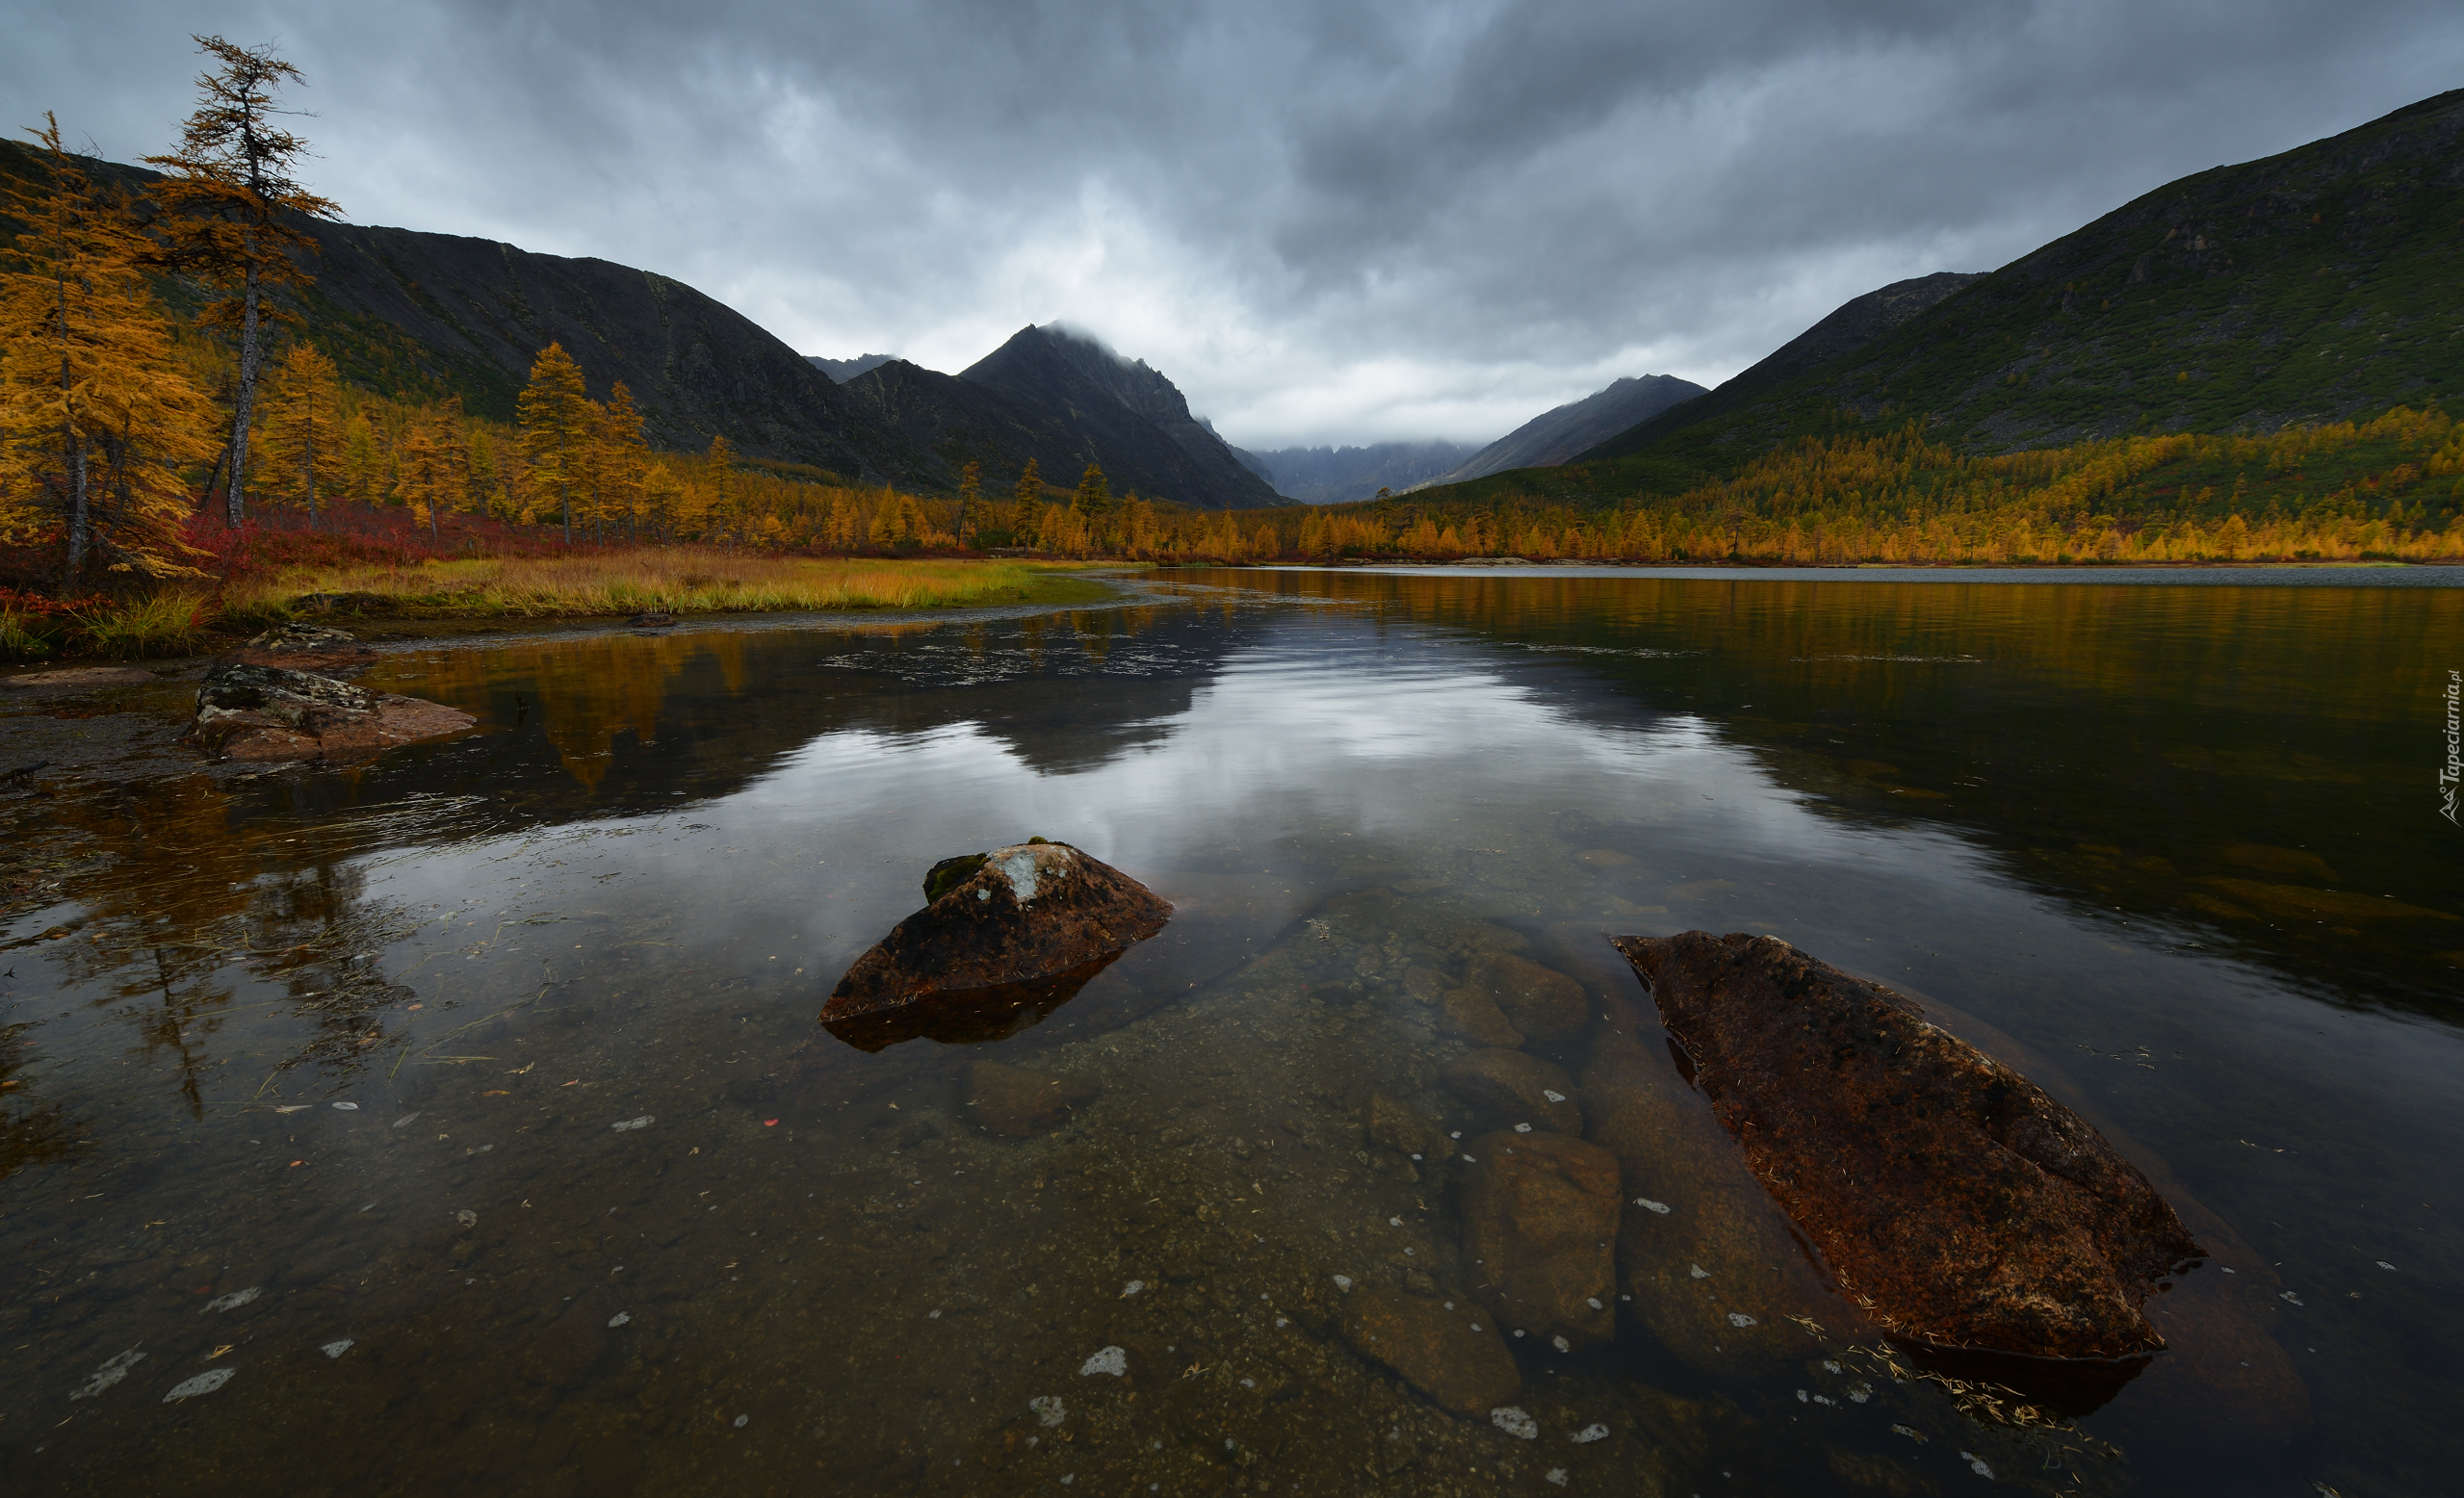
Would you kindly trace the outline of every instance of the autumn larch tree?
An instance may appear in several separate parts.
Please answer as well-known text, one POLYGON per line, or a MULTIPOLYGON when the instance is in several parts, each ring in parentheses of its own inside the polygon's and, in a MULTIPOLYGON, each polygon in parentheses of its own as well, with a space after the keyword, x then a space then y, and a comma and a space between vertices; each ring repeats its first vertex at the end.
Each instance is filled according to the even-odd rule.
POLYGON ((735 480, 733 449, 723 434, 713 434, 707 455, 712 483, 709 510, 713 521, 732 541, 739 528, 738 511, 739 490, 735 480))
POLYGON ((64 147, 56 118, 46 116, 46 128, 34 132, 45 157, 39 174, 11 188, 7 212, 20 228, 0 264, 0 540, 32 541, 63 535, 66 546, 64 597, 80 591, 90 553, 103 554, 109 570, 155 577, 197 574, 178 557, 195 554, 180 534, 193 506, 178 468, 211 456, 211 404, 175 359, 171 336, 140 267, 149 249, 123 197, 100 190, 64 147))
POLYGON ((165 211, 157 263, 202 277, 223 294, 197 317, 206 325, 237 329, 240 347, 231 437, 226 519, 234 529, 241 524, 253 402, 265 350, 261 327, 267 291, 273 286, 306 287, 313 280, 297 256, 317 249, 314 240, 283 220, 283 214, 331 218, 339 205, 307 191, 293 174, 297 161, 308 153, 305 140, 278 126, 273 93, 282 84, 302 82, 297 68, 273 54, 270 44, 246 49, 214 36, 192 38, 216 65, 196 79, 200 102, 184 126, 178 150, 144 160, 169 173, 153 194, 165 211))
POLYGON ((344 466, 337 408, 337 374, 333 362, 312 344, 302 342, 293 345, 279 372, 270 405, 269 433, 280 483, 298 496, 308 512, 311 529, 318 525, 320 484, 329 488, 343 476, 344 466))
POLYGON ((649 461, 643 424, 627 384, 617 380, 600 413, 598 439, 602 453, 601 478, 608 491, 607 504, 610 507, 621 502, 629 543, 638 541, 638 504, 643 493, 644 475, 649 461))
POLYGON ((979 507, 981 467, 979 463, 971 462, 963 466, 958 492, 956 512, 953 529, 953 541, 962 549, 966 546, 970 528, 971 512, 979 507))
POLYGON ((582 479, 598 415, 586 396, 582 370, 558 343, 552 343, 534 359, 528 384, 516 402, 525 460, 534 482, 558 496, 561 506, 564 543, 572 545, 573 489, 582 479))

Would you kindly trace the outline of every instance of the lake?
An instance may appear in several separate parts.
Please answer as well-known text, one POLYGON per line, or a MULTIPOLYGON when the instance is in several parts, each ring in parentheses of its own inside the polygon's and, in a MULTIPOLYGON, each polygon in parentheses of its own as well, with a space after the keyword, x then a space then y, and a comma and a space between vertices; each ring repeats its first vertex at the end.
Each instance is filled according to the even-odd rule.
MULTIPOLYGON (((478 729, 357 768, 13 781, 0 807, 28 868, 0 966, 0 1464, 13 1492, 1668 1493, 2446 1493, 2464 1465, 2458 1184, 2464 1183, 2464 840, 2441 809, 2448 683, 2464 662, 2464 593, 2453 571, 1908 576, 1527 569, 1160 572, 1128 583, 1119 607, 926 618, 799 618, 399 644, 362 680, 473 712, 478 729), (1447 1415, 1346 1336, 1355 1296, 1405 1296, 1473 1318, 1460 1201, 1465 1144, 1519 1122, 1470 1106, 1444 1073, 1469 1048, 1448 997, 1508 960, 1553 969, 1609 1014, 1650 1009, 1604 933, 1763 932, 1901 992, 2091 1121, 2171 1201, 2210 1257, 2148 1303, 2170 1349, 2116 1380, 1999 1392, 1974 1368, 1884 1344, 1803 1256, 1669 1058, 1670 1157, 1626 1187, 1614 1340, 1569 1353, 1519 1336, 1514 1418, 1447 1415), (1165 930, 1011 1033, 857 1048, 815 1019, 848 964, 915 908, 930 864, 1037 835, 1078 845, 1175 903, 1165 930), (968 1068, 991 1060, 1064 1082, 1077 1104, 1058 1126, 1017 1138, 988 1129, 968 1068)), ((175 712, 189 686, 166 683, 52 712, 175 712)), ((1590 1040, 1532 1048, 1578 1079, 1590 1040)))

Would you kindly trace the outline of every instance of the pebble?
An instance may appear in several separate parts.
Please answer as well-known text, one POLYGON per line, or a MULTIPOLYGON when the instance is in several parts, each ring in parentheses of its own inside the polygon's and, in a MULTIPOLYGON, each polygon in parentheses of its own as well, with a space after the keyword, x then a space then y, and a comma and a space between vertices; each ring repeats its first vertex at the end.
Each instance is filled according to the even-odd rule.
POLYGON ((1040 1425, 1047 1429, 1057 1427, 1067 1418, 1067 1408, 1060 1397, 1048 1395, 1034 1398, 1028 1402, 1028 1409, 1035 1414, 1040 1425))
POLYGON ((1539 1433, 1538 1424, 1526 1411, 1517 1407, 1502 1407, 1490 1410, 1491 1423, 1497 1429, 1519 1439, 1535 1440, 1539 1433))
POLYGON ((1101 1349, 1086 1359, 1079 1370, 1081 1377, 1102 1374, 1125 1378, 1127 1371, 1127 1350, 1117 1345, 1109 1345, 1101 1349))
POLYGON ((1544 1481, 1561 1487, 1568 1485, 1569 1479, 1566 1468, 1549 1468, 1544 1475, 1544 1481))
POLYGON ((1756 1318, 1741 1312, 1728 1312, 1727 1319, 1734 1328, 1743 1329, 1757 1325, 1756 1318))
POLYGON ((1127 1283, 1119 1298, 1125 1299, 1135 1296, 1148 1287, 1142 1279, 1132 1279, 1127 1283))
POLYGON ((1958 1456, 1969 1462, 1972 1471, 1990 1480, 1993 1476, 1992 1469, 1986 1461, 1966 1451, 1959 1451, 1958 1456))
POLYGON ((1635 1204, 1659 1215, 1668 1215, 1672 1209, 1667 1203, 1645 1198, 1635 1199, 1635 1204))
POLYGON ((392 1126, 398 1128, 402 1127, 417 1120, 421 1115, 417 1112, 403 1115, 396 1120, 392 1126))
POLYGON ((1590 1444, 1608 1437, 1611 1432, 1604 1424, 1593 1423, 1574 1434, 1570 1438, 1575 1444, 1590 1444))
POLYGON ((1353 1286, 1353 1281, 1350 1277, 1342 1275, 1335 1275, 1333 1278, 1338 1289, 1348 1292, 1353 1286))
POLYGON ((733 1422, 735 1428, 741 1429, 749 1423, 749 1414, 739 1413, 733 1422))
POLYGON ((611 1125, 612 1129, 620 1131, 637 1130, 651 1125, 655 1121, 655 1116, 645 1115, 631 1120, 619 1122, 611 1125))
POLYGON ((342 1111, 358 1111, 360 1105, 352 1101, 336 1101, 331 1104, 334 1109, 342 1111))
POLYGON ((628 1311, 619 1311, 608 1321, 607 1327, 610 1329, 621 1327, 629 1323, 632 1319, 628 1311))
POLYGON ((457 1211, 454 1215, 455 1220, 461 1227, 475 1227, 478 1220, 478 1215, 474 1209, 465 1208, 457 1211))
POLYGON ((166 1395, 162 1403, 169 1404, 210 1393, 220 1389, 235 1376, 236 1368, 224 1367, 197 1375, 175 1385, 166 1395))
POLYGON ((208 1302, 201 1309, 200 1314, 232 1309, 255 1301, 262 1294, 262 1287, 250 1287, 218 1297, 208 1302))
POLYGON ((86 1384, 71 1392, 69 1397, 72 1401, 94 1397, 122 1381, 131 1367, 148 1355, 132 1348, 109 1359, 97 1369, 86 1384))
POLYGON ((338 1359, 355 1344, 355 1338, 342 1338, 321 1345, 320 1350, 330 1359, 338 1359))

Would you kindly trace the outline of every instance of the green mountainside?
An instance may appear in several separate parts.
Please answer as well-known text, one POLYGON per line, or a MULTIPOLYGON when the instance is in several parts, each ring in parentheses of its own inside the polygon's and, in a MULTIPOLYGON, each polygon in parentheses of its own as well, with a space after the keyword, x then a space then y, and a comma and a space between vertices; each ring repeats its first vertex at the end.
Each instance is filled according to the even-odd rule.
POLYGON ((1976 454, 2056 447, 2126 435, 2181 432, 2262 434, 2293 426, 2370 417, 2399 404, 2427 405, 2464 381, 2464 90, 2428 99, 2361 127, 2266 160, 2208 170, 2165 186, 1949 296, 1869 341, 1792 373, 1757 368, 1593 448, 1563 469, 1519 471, 1421 497, 1476 505, 1512 494, 1589 507, 1674 495, 1737 471, 1782 441, 1918 424, 1929 441, 1976 454))

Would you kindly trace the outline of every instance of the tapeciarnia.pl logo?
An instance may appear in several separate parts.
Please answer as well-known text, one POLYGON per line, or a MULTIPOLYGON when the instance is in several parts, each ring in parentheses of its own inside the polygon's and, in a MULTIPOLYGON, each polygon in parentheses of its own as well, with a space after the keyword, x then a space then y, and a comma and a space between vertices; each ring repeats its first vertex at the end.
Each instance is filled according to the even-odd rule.
POLYGON ((2443 815, 2453 824, 2464 826, 2458 819, 2458 779, 2464 779, 2464 670, 2451 668, 2444 692, 2446 759, 2439 775, 2443 815))

